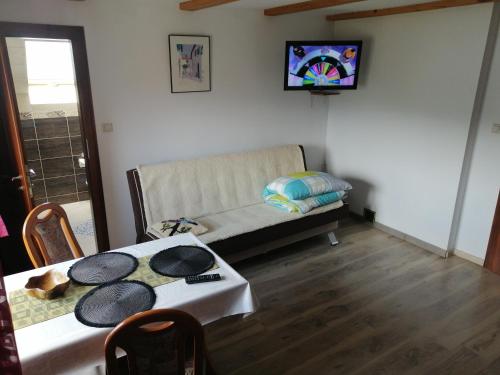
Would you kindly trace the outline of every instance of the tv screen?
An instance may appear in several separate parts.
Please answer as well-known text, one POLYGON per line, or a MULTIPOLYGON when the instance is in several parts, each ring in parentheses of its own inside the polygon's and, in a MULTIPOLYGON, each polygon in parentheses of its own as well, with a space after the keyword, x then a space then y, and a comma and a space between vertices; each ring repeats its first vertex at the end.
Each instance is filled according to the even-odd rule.
POLYGON ((327 90, 356 89, 357 85, 361 50, 362 45, 361 41, 286 41, 285 90, 327 90))

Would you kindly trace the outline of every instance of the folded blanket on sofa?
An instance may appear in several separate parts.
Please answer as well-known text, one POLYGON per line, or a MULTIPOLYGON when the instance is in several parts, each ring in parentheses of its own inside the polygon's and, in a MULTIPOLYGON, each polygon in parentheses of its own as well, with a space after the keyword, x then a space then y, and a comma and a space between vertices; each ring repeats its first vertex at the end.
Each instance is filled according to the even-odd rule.
POLYGON ((190 219, 184 218, 181 218, 173 220, 164 220, 159 222, 152 225, 147 228, 147 232, 156 236, 157 237, 162 238, 184 233, 192 233, 196 235, 202 234, 207 232, 207 228, 198 222, 190 219))
POLYGON ((311 171, 306 171, 304 172, 294 173, 286 176, 277 178, 266 186, 263 193, 264 198, 267 196, 274 194, 278 194, 289 200, 300 200, 331 192, 352 190, 352 186, 346 181, 334 177, 328 173, 311 171))
POLYGON ((344 197, 345 193, 344 191, 337 191, 318 195, 301 200, 290 200, 283 196, 278 194, 274 194, 266 195, 264 199, 266 203, 292 213, 300 213, 304 214, 312 210, 312 209, 330 204, 340 200, 344 197))

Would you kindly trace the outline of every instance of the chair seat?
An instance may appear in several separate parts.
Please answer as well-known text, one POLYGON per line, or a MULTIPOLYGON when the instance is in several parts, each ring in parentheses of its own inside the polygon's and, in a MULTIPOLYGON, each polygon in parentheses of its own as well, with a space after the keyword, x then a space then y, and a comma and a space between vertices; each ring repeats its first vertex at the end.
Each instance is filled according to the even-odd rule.
POLYGON ((209 243, 225 239, 245 233, 254 231, 282 223, 302 218, 302 217, 316 215, 329 211, 337 209, 343 206, 343 201, 338 201, 331 204, 314 209, 305 214, 297 213, 290 213, 264 203, 247 206, 211 215, 203 216, 195 219, 208 228, 208 232, 198 236, 201 241, 205 243, 209 243))

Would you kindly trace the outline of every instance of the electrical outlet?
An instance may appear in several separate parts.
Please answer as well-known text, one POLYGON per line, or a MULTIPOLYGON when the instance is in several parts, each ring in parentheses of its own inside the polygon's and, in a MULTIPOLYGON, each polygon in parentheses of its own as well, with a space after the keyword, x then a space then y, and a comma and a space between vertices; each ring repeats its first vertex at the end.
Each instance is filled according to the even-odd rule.
POLYGON ((494 123, 492 127, 492 133, 500 133, 500 123, 494 123))
POLYGON ((105 132, 113 132, 113 124, 111 123, 103 123, 102 126, 102 131, 105 132))
POLYGON ((364 212, 363 216, 368 222, 373 223, 375 222, 375 218, 376 212, 367 208, 364 208, 364 212))

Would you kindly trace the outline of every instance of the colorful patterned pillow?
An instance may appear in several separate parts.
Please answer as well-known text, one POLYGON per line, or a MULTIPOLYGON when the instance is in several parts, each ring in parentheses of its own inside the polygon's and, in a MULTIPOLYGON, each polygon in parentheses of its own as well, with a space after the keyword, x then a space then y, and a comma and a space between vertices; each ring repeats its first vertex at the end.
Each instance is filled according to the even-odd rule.
POLYGON ((264 190, 263 195, 265 197, 274 194, 278 194, 290 200, 302 200, 311 197, 331 192, 344 191, 352 190, 352 186, 347 182, 341 179, 334 177, 328 173, 312 171, 307 171, 290 174, 284 177, 280 177, 268 184, 264 190))

